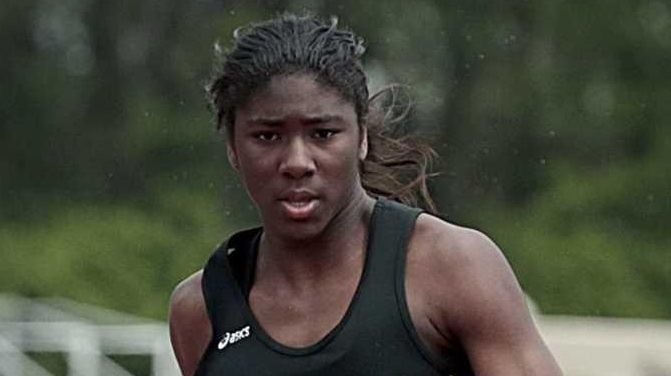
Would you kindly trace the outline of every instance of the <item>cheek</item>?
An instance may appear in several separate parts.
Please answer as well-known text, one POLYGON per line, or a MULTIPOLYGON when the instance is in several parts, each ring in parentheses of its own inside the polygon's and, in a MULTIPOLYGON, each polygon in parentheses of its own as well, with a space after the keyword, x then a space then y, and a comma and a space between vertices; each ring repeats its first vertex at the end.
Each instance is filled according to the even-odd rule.
POLYGON ((332 174, 335 175, 344 182, 350 182, 354 179, 357 179, 359 175, 359 165, 358 150, 354 151, 352 148, 348 147, 333 153, 337 156, 328 164, 330 165, 322 170, 327 171, 332 171, 332 174))
POLYGON ((267 174, 262 174, 257 171, 259 170, 244 169, 240 169, 239 173, 240 181, 248 197, 258 206, 263 207, 266 202, 272 197, 274 197, 273 193, 270 189, 270 185, 268 182, 267 174))
POLYGON ((257 196, 259 191, 263 191, 269 187, 267 183, 272 170, 271 162, 269 157, 256 157, 244 151, 238 154, 238 174, 242 183, 252 196, 257 196))
POLYGON ((270 167, 264 163, 245 161, 248 163, 242 162, 240 164, 239 175, 241 179, 248 188, 262 189, 264 187, 268 186, 267 182, 271 175, 270 167))

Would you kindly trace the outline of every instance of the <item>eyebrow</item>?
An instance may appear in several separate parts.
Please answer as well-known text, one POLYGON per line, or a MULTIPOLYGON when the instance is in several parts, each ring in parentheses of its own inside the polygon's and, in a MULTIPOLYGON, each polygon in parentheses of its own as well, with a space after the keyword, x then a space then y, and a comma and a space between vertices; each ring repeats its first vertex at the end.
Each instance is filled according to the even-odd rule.
MULTIPOLYGON (((338 122, 343 121, 343 117, 339 115, 335 114, 325 114, 321 115, 307 116, 301 120, 305 123, 312 125, 332 121, 336 121, 338 122)), ((249 119, 249 123, 272 127, 275 126, 279 126, 283 123, 284 119, 283 117, 274 117, 254 116, 249 119)))

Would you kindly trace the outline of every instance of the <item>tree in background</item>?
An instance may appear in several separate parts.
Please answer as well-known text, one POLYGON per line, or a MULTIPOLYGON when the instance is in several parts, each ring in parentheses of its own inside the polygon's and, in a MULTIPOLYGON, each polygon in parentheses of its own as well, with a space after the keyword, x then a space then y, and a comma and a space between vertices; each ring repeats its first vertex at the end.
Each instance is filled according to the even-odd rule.
POLYGON ((669 129, 671 88, 665 63, 671 58, 671 6, 660 1, 566 3, 547 0, 457 3, 429 1, 376 3, 345 1, 337 4, 299 1, 220 2, 212 0, 188 2, 146 0, 141 2, 10 0, 0 4, 0 20, 3 24, 0 103, 0 278, 1 289, 29 295, 61 295, 156 317, 164 317, 170 287, 202 264, 214 245, 234 229, 254 224, 253 212, 225 161, 223 140, 214 131, 201 88, 211 69, 213 41, 228 42, 234 28, 285 10, 310 9, 322 15, 333 14, 368 38, 367 66, 376 88, 393 81, 408 84, 417 104, 408 124, 432 139, 442 158, 432 187, 441 209, 450 220, 476 226, 493 235, 509 257, 523 285, 545 313, 671 317, 671 269, 668 229, 671 224, 671 133, 669 129))

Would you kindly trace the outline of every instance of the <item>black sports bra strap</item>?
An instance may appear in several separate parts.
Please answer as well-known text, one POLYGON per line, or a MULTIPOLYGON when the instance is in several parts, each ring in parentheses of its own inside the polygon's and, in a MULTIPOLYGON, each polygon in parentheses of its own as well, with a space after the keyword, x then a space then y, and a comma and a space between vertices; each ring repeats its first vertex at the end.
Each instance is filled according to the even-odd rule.
POLYGON ((247 267, 249 263, 249 254, 245 252, 235 252, 238 250, 250 249, 244 243, 253 240, 259 229, 257 228, 236 233, 218 247, 209 259, 203 271, 202 289, 214 335, 222 334, 222 327, 238 327, 246 324, 246 319, 242 312, 245 298, 241 292, 240 282, 246 281, 243 275, 248 273, 247 267), (231 264, 237 265, 232 269, 231 264))
POLYGON ((371 263, 375 268, 385 268, 379 271, 390 277, 394 275, 394 265, 399 254, 405 251, 417 217, 422 213, 422 209, 412 208, 384 198, 378 198, 379 213, 375 213, 372 223, 373 228, 370 230, 371 238, 369 239, 371 252, 373 253, 369 256, 379 261, 371 263))

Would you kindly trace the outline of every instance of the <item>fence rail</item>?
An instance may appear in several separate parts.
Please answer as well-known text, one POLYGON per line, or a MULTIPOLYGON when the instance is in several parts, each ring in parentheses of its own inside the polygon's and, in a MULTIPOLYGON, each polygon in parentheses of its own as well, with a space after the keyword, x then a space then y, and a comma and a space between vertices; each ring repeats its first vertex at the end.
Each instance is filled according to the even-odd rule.
POLYGON ((60 299, 28 299, 7 295, 0 295, 0 376, 54 376, 26 353, 59 353, 64 355, 67 366, 67 376, 136 376, 115 362, 111 357, 124 355, 147 356, 150 360, 151 376, 179 376, 179 372, 171 350, 167 327, 164 323, 152 321, 108 310, 60 299))
MULTIPOLYGON (((135 376, 112 359, 116 356, 138 355, 150 358, 150 376, 180 376, 170 347, 167 326, 162 322, 152 321, 108 310, 60 299, 29 299, 0 294, 0 376, 55 376, 28 355, 35 353, 62 353, 67 364, 67 376, 135 376)), ((536 320, 543 335, 567 376, 671 376, 671 322, 656 320, 620 319, 541 315, 535 314, 536 320)))

